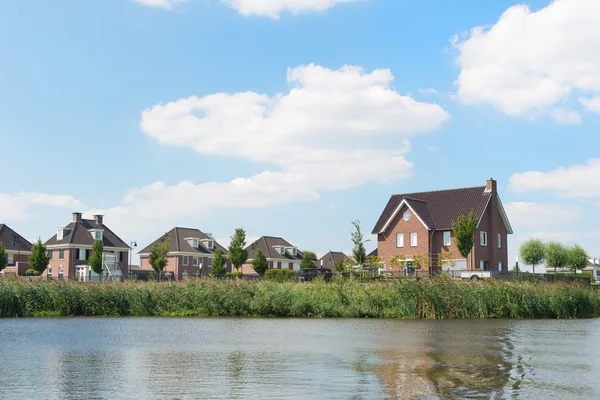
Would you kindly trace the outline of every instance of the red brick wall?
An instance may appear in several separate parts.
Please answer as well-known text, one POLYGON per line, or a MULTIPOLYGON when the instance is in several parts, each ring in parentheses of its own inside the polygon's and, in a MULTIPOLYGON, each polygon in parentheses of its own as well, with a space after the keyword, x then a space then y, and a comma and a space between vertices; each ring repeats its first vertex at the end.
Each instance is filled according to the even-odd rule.
POLYGON ((388 227, 385 233, 378 235, 378 255, 386 265, 386 270, 393 270, 390 261, 395 255, 404 254, 407 259, 412 257, 415 254, 420 254, 429 253, 429 232, 415 214, 411 212, 411 217, 408 221, 404 221, 403 216, 404 212, 409 209, 405 204, 388 227), (417 232, 417 247, 410 247, 410 232, 417 232), (397 233, 404 233, 404 248, 397 248, 397 233))
POLYGON ((489 261, 489 270, 494 271, 498 271, 498 262, 502 261, 504 270, 508 269, 507 232, 498 208, 498 204, 496 196, 491 199, 478 228, 475 233, 475 242, 472 259, 474 267, 478 267, 481 259, 489 261), (488 242, 487 246, 481 246, 480 235, 481 230, 487 232, 488 236, 488 242), (498 248, 497 234, 500 233, 502 236, 502 247, 498 248))

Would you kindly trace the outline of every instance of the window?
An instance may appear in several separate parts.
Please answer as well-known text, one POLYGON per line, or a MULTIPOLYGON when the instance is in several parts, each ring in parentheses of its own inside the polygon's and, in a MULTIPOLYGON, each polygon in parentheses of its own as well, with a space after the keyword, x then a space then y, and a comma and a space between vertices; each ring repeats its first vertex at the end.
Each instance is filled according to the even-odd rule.
POLYGON ((212 267, 213 259, 214 258, 207 258, 207 265, 208 267, 212 267))
POLYGON ((187 266, 188 264, 188 256, 183 256, 183 266, 187 266))
POLYGON ((277 268, 280 269, 282 268, 282 262, 277 262, 277 268))
POLYGON ((411 215, 412 214, 408 211, 405 211, 403 215, 403 219, 406 221, 408 221, 410 219, 411 215))
POLYGON ((95 231, 95 240, 102 240, 102 232, 100 231, 95 231))
POLYGON ((480 242, 481 246, 487 246, 487 232, 483 231, 481 231, 480 234, 480 242))
POLYGON ((213 249, 214 247, 214 241, 210 240, 208 241, 207 242, 207 248, 209 249, 213 249))
POLYGON ((480 269, 483 271, 487 271, 489 268, 489 262, 486 260, 480 260, 480 269))
POLYGON ((296 256, 297 254, 297 248, 293 247, 290 250, 290 252, 292 256, 296 256))
POLYGON ((199 243, 198 239, 193 239, 192 241, 192 245, 194 248, 198 248, 199 247, 199 243))
POLYGON ((62 229, 58 229, 57 232, 57 240, 63 240, 63 236, 64 230, 62 229))
POLYGON ((64 249, 59 249, 59 260, 63 260, 64 258, 64 249))
POLYGON ((292 270, 294 269, 293 264, 291 261, 289 264, 289 269, 292 270))
POLYGON ((410 235, 410 246, 412 247, 416 247, 418 242, 417 239, 417 232, 411 232, 410 235))
POLYGON ((502 272, 503 270, 503 265, 502 261, 499 261, 498 264, 498 271, 502 272))
POLYGON ((47 277, 50 278, 52 277, 52 267, 48 267, 47 272, 47 277))
POLYGON ((497 236, 497 241, 498 245, 497 243, 498 248, 501 248, 502 246, 502 236, 503 235, 499 234, 497 236))
POLYGON ((48 250, 47 254, 49 259, 52 259, 53 254, 52 250, 48 250))
POLYGON ((450 246, 451 244, 451 232, 449 231, 445 231, 443 234, 443 245, 446 246, 450 246))
POLYGON ((286 254, 285 253, 285 247, 281 246, 280 248, 279 246, 279 253, 282 255, 286 254))
POLYGON ((194 266, 198 266, 199 264, 199 259, 201 258, 197 257, 193 257, 193 264, 194 266))
POLYGON ((124 261, 126 256, 126 252, 119 252, 118 255, 118 262, 122 262, 124 261))
POLYGON ((78 249, 78 260, 85 260, 86 258, 86 250, 84 249, 78 249))
POLYGON ((14 260, 14 254, 7 254, 7 265, 13 265, 15 263, 14 260))
POLYGON ((397 236, 397 247, 400 248, 404 247, 404 234, 402 233, 398 233, 397 236))

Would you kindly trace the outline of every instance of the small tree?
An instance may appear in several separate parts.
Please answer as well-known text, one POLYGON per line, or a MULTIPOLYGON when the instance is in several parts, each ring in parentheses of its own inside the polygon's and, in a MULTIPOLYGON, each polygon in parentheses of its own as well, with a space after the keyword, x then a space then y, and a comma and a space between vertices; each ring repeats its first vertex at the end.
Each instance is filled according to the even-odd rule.
POLYGON ((168 254, 170 245, 170 241, 169 237, 167 237, 160 242, 153 245, 149 257, 149 262, 153 269, 158 275, 158 279, 160 282, 161 275, 164 270, 168 264, 168 254))
POLYGON ((474 243, 474 239, 473 235, 477 226, 477 221, 472 210, 468 215, 462 215, 457 218, 457 220, 452 222, 452 228, 457 247, 462 257, 468 260, 468 256, 472 250, 474 243))
POLYGON ((334 265, 334 268, 336 272, 344 272, 346 269, 349 262, 348 260, 350 260, 347 258, 341 258, 337 260, 334 265))
POLYGON ((225 274, 226 272, 226 259, 221 250, 221 249, 217 248, 215 252, 212 264, 211 271, 211 275, 214 276, 220 276, 225 274))
POLYGON ((8 258, 7 254, 4 247, 2 243, 0 243, 0 271, 1 271, 7 266, 8 258))
POLYGON ((268 269, 268 262, 266 258, 264 253, 259 249, 256 253, 252 261, 252 266, 255 272, 259 274, 261 277, 268 269))
POLYGON ((245 248, 246 244, 246 234, 245 230, 241 228, 237 228, 234 234, 231 238, 231 242, 229 248, 229 257, 233 265, 238 273, 242 265, 247 262, 248 256, 248 252, 245 248))
POLYGON ((365 265, 368 269, 375 268, 379 268, 382 261, 380 257, 373 255, 369 255, 366 260, 365 265))
POLYGON ((35 270, 36 275, 41 275, 46 269, 49 263, 50 259, 47 254, 46 248, 43 244, 39 238, 32 248, 31 253, 28 259, 28 262, 33 270, 35 270))
POLYGON ((391 265, 393 269, 395 269, 399 270, 404 268, 406 258, 404 254, 396 254, 390 261, 390 265, 391 265))
POLYGON ((103 258, 103 244, 100 240, 95 240, 93 244, 92 251, 88 260, 88 264, 94 273, 95 272, 99 277, 99 281, 103 280, 102 279, 103 265, 102 266, 103 258))
POLYGON ((366 250, 364 244, 364 238, 360 228, 360 220, 352 221, 355 231, 351 233, 351 239, 354 245, 352 253, 355 263, 361 268, 363 267, 366 261, 366 250))
POLYGON ((303 257, 301 263, 300 268, 314 268, 317 260, 317 257, 315 253, 310 251, 304 251, 303 253, 303 257))
POLYGON ((572 269, 574 273, 577 273, 577 270, 583 270, 587 266, 588 260, 588 256, 585 250, 580 246, 580 245, 576 244, 567 248, 567 254, 568 266, 572 269))
POLYGON ((438 256, 438 266, 441 270, 445 264, 449 263, 451 267, 453 267, 457 264, 452 253, 448 251, 442 251, 438 256))
POLYGON ((413 266, 415 269, 419 269, 430 264, 430 258, 428 253, 416 253, 418 254, 414 254, 412 258, 413 266))
MULTIPOLYGON (((560 243, 554 241, 548 243, 544 245, 544 258, 546 262, 547 267, 554 268, 555 275, 558 269, 563 269, 567 267, 568 259, 567 249, 560 243)), ((527 263, 523 257, 523 256, 520 257, 527 263)), ((542 263, 540 261, 535 264, 542 263)))
POLYGON ((535 273, 535 266, 540 264, 544 261, 545 255, 545 247, 543 243, 540 239, 535 238, 531 238, 523 243, 520 247, 519 252, 520 257, 526 265, 532 265, 533 269, 533 273, 535 273))

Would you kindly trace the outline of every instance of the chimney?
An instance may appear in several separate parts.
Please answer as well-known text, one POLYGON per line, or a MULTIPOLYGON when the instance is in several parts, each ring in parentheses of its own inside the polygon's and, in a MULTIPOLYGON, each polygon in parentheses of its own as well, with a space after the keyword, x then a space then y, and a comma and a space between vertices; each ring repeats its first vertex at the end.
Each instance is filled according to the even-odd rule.
POLYGON ((94 215, 94 219, 97 224, 102 225, 103 223, 103 215, 94 215))
POLYGON ((72 213, 73 217, 72 221, 75 222, 80 222, 82 219, 82 213, 78 212, 74 212, 72 213))
POLYGON ((497 182, 491 178, 486 181, 486 192, 490 192, 496 193, 497 191, 497 182))

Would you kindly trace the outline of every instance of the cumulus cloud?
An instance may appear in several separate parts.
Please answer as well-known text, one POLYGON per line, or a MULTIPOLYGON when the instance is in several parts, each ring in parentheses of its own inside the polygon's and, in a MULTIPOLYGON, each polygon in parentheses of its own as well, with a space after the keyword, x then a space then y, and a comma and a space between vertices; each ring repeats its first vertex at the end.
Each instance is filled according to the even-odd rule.
POLYGON ((559 194, 571 197, 588 198, 600 197, 600 181, 598 178, 600 175, 600 158, 590 160, 585 164, 580 164, 569 167, 560 167, 554 170, 548 172, 532 171, 514 174, 509 179, 509 189, 518 192, 541 190, 548 190, 558 192, 559 194))
POLYGON ((173 9, 178 3, 183 3, 189 1, 187 0, 132 0, 135 1, 135 2, 144 6, 157 8, 161 8, 169 10, 173 9))
POLYGON ((32 192, 22 192, 17 194, 4 194, 0 193, 0 220, 8 220, 25 219, 31 217, 28 211, 29 207, 33 205, 42 205, 60 208, 75 209, 82 209, 86 207, 82 202, 68 195, 57 195, 32 192))
POLYGON ((474 27, 465 39, 453 38, 453 46, 457 53, 457 62, 461 71, 455 83, 458 89, 458 98, 468 104, 491 104, 510 116, 533 116, 550 114, 561 123, 579 123, 580 117, 575 111, 566 111, 555 107, 572 99, 575 93, 587 94, 579 101, 589 110, 599 112, 600 106, 597 97, 590 99, 589 95, 600 96, 600 53, 596 50, 600 44, 600 3, 596 0, 555 0, 546 7, 534 12, 524 5, 518 5, 508 8, 496 23, 490 26, 474 27))
POLYGON ((247 16, 255 15, 258 16, 266 16, 277 20, 282 12, 289 12, 293 14, 298 14, 308 12, 318 12, 327 10, 339 4, 360 2, 369 0, 221 0, 223 3, 236 10, 241 14, 247 16))
POLYGON ((561 108, 557 108, 551 111, 551 116, 558 122, 567 125, 580 124, 582 120, 579 112, 575 111, 568 110, 561 108))
POLYGON ((555 226, 558 224, 562 225, 576 221, 581 220, 582 216, 581 209, 577 206, 558 204, 545 204, 526 202, 512 202, 505 205, 505 210, 511 222, 514 226, 534 226, 538 228, 542 227, 555 226))
POLYGON ((289 202, 317 200, 321 191, 343 190, 372 182, 390 183, 411 177, 412 165, 405 157, 410 148, 409 135, 436 129, 449 118, 448 113, 436 104, 419 102, 410 97, 399 94, 392 87, 393 77, 390 70, 363 71, 360 67, 347 66, 334 70, 311 64, 289 69, 287 75, 290 91, 271 96, 254 92, 222 93, 186 98, 144 110, 141 119, 141 130, 162 144, 191 148, 203 155, 235 157, 256 162, 267 163, 274 167, 249 177, 240 177, 227 182, 211 182, 197 183, 186 181, 171 185, 159 182, 131 190, 117 207, 104 211, 116 219, 141 221, 135 225, 142 229, 154 219, 173 220, 187 216, 202 216, 214 209, 235 207, 239 208, 262 207, 289 202))

